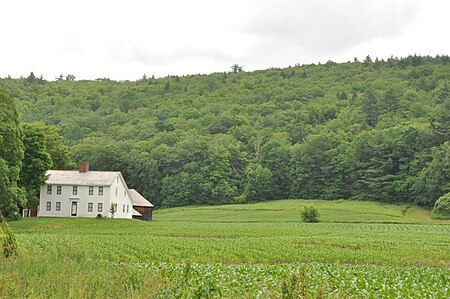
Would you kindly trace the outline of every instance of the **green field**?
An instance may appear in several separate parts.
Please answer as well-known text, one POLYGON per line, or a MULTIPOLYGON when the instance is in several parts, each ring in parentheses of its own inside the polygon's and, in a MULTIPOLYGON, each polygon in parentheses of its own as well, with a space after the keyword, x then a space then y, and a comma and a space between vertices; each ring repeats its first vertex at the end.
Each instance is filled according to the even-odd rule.
POLYGON ((357 201, 320 201, 286 200, 243 205, 187 207, 161 210, 154 212, 154 221, 149 223, 135 220, 33 218, 11 223, 19 245, 19 256, 7 259, 0 258, 0 297, 11 298, 33 297, 110 298, 140 298, 159 297, 206 298, 210 297, 247 298, 450 298, 450 221, 430 220, 429 212, 418 207, 357 201), (308 224, 300 222, 299 210, 306 204, 314 204, 321 212, 320 223, 308 224))

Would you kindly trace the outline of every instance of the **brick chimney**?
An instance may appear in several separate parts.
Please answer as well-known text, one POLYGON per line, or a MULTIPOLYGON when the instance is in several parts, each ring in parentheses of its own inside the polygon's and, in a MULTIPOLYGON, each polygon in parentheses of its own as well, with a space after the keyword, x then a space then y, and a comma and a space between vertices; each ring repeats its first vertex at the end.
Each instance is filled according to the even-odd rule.
POLYGON ((85 173, 89 171, 89 162, 80 162, 79 165, 79 172, 81 173, 85 173))

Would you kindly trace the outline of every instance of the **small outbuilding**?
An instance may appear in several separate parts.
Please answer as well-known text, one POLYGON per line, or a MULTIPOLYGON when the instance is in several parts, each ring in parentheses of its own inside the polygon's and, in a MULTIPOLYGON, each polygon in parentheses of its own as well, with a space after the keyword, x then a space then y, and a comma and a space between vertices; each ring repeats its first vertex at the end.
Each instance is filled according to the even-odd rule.
POLYGON ((136 219, 139 219, 147 221, 151 221, 152 219, 152 212, 154 208, 154 205, 152 204, 138 192, 134 189, 128 189, 131 199, 133 203, 133 213, 132 217, 136 219))

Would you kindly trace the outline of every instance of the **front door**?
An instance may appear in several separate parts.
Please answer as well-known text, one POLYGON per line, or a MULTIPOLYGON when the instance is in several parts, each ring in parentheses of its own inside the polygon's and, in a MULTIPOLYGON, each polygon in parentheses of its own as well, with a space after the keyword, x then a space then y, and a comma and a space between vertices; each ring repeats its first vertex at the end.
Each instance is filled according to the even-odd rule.
POLYGON ((76 217, 77 215, 77 202, 72 202, 71 207, 71 216, 76 217))

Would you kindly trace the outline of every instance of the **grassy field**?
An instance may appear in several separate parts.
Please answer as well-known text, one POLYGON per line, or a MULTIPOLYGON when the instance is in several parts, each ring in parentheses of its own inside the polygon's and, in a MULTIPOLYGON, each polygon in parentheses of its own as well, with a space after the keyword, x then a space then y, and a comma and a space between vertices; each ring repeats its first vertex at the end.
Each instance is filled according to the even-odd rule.
POLYGON ((11 223, 20 247, 20 256, 8 259, 0 258, 0 297, 11 298, 33 297, 110 298, 143 298, 156 297, 209 298, 213 297, 246 298, 450 298, 450 221, 430 220, 429 212, 418 207, 355 201, 319 201, 285 200, 246 205, 233 205, 214 207, 187 207, 159 210, 154 213, 154 221, 150 223, 134 220, 33 218, 11 223), (320 223, 311 224, 301 223, 299 212, 303 205, 314 204, 321 212, 320 223))

